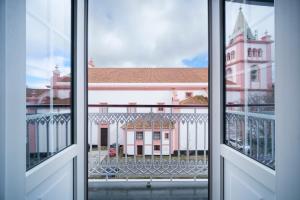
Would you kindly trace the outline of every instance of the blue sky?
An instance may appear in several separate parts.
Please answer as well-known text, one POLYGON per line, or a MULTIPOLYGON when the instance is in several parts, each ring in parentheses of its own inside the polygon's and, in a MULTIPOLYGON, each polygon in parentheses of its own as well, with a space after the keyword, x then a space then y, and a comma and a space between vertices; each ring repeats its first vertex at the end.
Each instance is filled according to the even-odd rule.
POLYGON ((188 59, 183 59, 182 62, 185 66, 197 68, 203 68, 208 66, 208 54, 199 54, 194 57, 189 59, 187 58, 188 59))

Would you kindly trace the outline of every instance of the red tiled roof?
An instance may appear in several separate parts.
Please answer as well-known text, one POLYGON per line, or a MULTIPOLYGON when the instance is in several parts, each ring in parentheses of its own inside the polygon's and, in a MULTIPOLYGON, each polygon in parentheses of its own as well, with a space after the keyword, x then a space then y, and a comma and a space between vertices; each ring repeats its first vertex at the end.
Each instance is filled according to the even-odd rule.
POLYGON ((180 105, 208 105, 208 97, 205 97, 201 95, 195 95, 197 96, 190 97, 179 102, 180 105))
POLYGON ((91 83, 208 83, 208 68, 88 68, 88 82, 91 83))
MULTIPOLYGON (((160 128, 165 129, 174 129, 174 123, 170 121, 169 122, 163 121, 165 122, 154 121, 153 124, 148 120, 140 118, 139 118, 135 120, 127 123, 127 129, 160 129, 160 128)), ((121 126, 122 129, 126 129, 126 124, 122 125, 124 126, 121 126)))
POLYGON ((50 90, 48 89, 40 89, 26 88, 26 97, 37 97, 44 93, 45 92, 50 90))
POLYGON ((60 77, 62 78, 58 81, 63 82, 70 82, 71 80, 72 79, 68 76, 62 76, 64 77, 60 77))

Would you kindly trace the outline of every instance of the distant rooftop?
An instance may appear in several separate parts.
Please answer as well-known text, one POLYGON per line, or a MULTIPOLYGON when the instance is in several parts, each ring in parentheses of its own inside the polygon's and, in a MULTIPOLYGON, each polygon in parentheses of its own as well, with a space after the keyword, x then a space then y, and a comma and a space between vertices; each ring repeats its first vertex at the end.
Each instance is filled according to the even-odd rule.
POLYGON ((88 69, 88 82, 91 83, 208 83, 208 68, 99 68, 95 67, 88 69))

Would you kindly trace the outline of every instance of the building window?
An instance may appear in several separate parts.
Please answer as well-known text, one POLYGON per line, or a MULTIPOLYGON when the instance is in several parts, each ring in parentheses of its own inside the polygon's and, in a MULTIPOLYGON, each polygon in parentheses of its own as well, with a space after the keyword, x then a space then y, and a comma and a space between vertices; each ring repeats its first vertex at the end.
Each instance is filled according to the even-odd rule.
POLYGON ((107 103, 100 103, 99 113, 108 113, 108 110, 107 103))
POLYGON ((253 57, 257 57, 257 49, 254 48, 253 51, 253 57))
POLYGON ((262 49, 259 49, 258 52, 258 57, 262 57, 262 49))
POLYGON ((136 106, 133 106, 137 104, 135 103, 130 103, 127 105, 132 105, 129 107, 127 107, 127 113, 136 113, 136 106))
POLYGON ((164 136, 165 139, 169 139, 169 133, 165 133, 164 136))
POLYGON ((231 54, 231 59, 234 59, 235 57, 235 51, 232 51, 231 54))
POLYGON ((252 49, 250 48, 248 48, 248 57, 252 57, 252 49))
MULTIPOLYGON (((158 107, 157 110, 159 112, 164 112, 164 107, 158 107)), ((158 105, 164 105, 164 103, 158 103, 158 105)))
POLYGON ((141 131, 137 132, 136 133, 136 140, 143 140, 143 132, 141 131))
POLYGON ((250 78, 251 82, 257 82, 259 80, 258 77, 258 70, 257 66, 253 66, 251 67, 250 78))
POLYGON ((154 145, 154 150, 156 151, 160 151, 160 145, 154 145))
POLYGON ((186 95, 186 98, 192 97, 193 95, 193 93, 191 92, 186 92, 185 97, 186 95))
POLYGON ((160 140, 160 137, 161 133, 159 132, 154 132, 153 135, 153 139, 156 140, 160 140))
POLYGON ((233 69, 229 68, 227 69, 226 70, 226 80, 228 80, 232 81, 232 70, 233 69))
POLYGON ((230 53, 227 53, 227 61, 231 60, 230 59, 230 53))

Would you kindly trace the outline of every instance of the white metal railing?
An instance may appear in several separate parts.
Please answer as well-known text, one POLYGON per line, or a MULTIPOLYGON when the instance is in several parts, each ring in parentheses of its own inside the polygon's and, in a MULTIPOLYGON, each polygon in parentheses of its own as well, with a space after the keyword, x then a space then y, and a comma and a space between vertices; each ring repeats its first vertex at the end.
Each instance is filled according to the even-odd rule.
POLYGON ((246 115, 245 112, 226 110, 226 130, 225 143, 230 146, 250 157, 260 162, 265 165, 274 169, 275 167, 275 115, 273 114, 256 113, 248 112, 246 115), (245 123, 247 125, 245 128, 245 123))
POLYGON ((142 178, 146 179, 163 178, 173 179, 180 178, 190 178, 194 179, 203 178, 207 178, 208 166, 208 111, 207 107, 202 108, 192 107, 165 107, 159 110, 155 107, 137 107, 134 113, 128 113, 129 108, 125 107, 107 107, 106 112, 96 107, 89 108, 88 122, 89 126, 89 137, 88 141, 89 145, 88 172, 89 178, 100 178, 108 180, 113 179, 131 179, 142 178), (156 136, 159 132, 160 137, 156 136))
POLYGON ((27 158, 26 166, 27 170, 31 168, 55 154, 71 144, 71 116, 70 112, 53 112, 49 113, 48 111, 44 109, 44 113, 34 114, 30 114, 26 115, 26 128, 27 126, 26 135, 26 160, 27 158))

